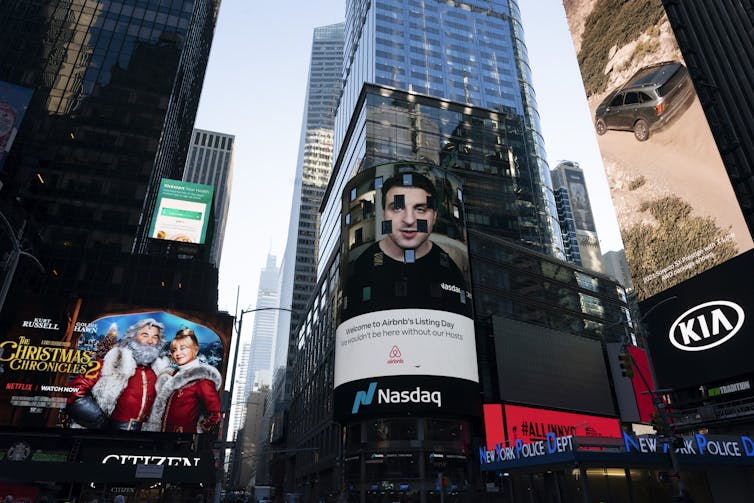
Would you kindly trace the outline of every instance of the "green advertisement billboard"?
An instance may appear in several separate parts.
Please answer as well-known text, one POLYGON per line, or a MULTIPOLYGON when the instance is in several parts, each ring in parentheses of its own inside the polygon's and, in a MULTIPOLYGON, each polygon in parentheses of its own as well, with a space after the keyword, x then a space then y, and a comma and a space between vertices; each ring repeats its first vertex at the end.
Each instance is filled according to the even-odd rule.
POLYGON ((150 238, 200 244, 204 245, 214 190, 213 186, 169 179, 161 179, 156 206, 153 216, 149 234, 150 238))

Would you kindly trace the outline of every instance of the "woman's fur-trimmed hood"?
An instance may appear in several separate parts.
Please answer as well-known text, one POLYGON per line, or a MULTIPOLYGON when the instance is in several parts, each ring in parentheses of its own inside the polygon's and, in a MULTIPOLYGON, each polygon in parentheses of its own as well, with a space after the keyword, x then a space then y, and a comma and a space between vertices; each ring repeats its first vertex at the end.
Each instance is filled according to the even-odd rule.
MULTIPOLYGON (((130 378, 134 376, 137 368, 136 361, 131 350, 127 347, 115 346, 106 354, 102 364, 102 368, 99 379, 92 389, 92 394, 104 413, 110 417, 115 407, 121 394, 126 387, 130 378)), ((150 366, 157 376, 168 367, 162 358, 157 358, 150 366)))
MULTIPOLYGON (((218 370, 210 365, 203 363, 198 363, 200 364, 186 369, 179 369, 173 376, 166 372, 158 376, 157 387, 157 396, 153 405, 149 418, 142 429, 146 431, 161 431, 163 418, 168 401, 174 392, 195 381, 206 379, 211 381, 215 384, 215 389, 219 391, 222 384, 222 378, 218 370)), ((167 357, 163 357, 164 361, 169 361, 167 357)))

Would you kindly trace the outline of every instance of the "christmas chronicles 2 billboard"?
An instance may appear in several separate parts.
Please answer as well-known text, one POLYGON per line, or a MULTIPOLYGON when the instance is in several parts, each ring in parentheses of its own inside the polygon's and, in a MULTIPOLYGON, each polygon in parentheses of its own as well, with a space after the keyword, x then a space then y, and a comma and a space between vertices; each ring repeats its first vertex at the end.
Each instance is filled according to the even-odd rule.
POLYGON ((227 315, 170 311, 79 300, 66 305, 31 297, 2 321, 0 341, 0 426, 66 428, 84 428, 100 430, 132 430, 170 432, 198 432, 215 430, 220 424, 220 395, 226 368, 231 322, 227 315))
POLYGON ((468 253, 463 215, 461 186, 459 180, 437 167, 420 163, 390 163, 363 170, 347 184, 342 197, 342 234, 340 289, 335 356, 335 412, 344 422, 362 415, 416 413, 479 414, 478 379, 468 261, 468 253))
POLYGON ((618 419, 591 415, 512 405, 490 404, 484 404, 484 417, 487 449, 494 449, 495 444, 513 445, 519 440, 526 444, 541 440, 545 440, 548 432, 560 437, 571 435, 578 437, 611 438, 621 438, 621 431, 618 419))
POLYGON ((629 1, 617 0, 568 0, 564 4, 615 209, 635 290, 641 301, 752 248, 753 243, 677 42, 660 0, 629 1))

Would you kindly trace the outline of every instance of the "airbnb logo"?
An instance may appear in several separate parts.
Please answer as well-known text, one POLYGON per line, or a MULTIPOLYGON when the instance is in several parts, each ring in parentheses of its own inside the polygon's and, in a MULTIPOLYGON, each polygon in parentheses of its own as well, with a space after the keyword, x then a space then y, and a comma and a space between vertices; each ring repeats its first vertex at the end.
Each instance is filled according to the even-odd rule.
POLYGON ((389 364, 403 364, 404 362, 401 352, 398 346, 393 346, 389 353, 389 358, 387 362, 389 364))

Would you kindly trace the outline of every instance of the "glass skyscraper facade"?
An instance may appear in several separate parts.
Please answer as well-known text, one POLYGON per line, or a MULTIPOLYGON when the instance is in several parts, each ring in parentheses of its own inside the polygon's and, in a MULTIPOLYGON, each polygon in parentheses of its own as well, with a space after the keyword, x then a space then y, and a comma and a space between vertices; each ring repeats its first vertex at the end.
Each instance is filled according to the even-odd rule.
POLYGON ((279 305, 279 289, 278 280, 279 270, 275 256, 268 254, 266 266, 260 273, 254 316, 254 321, 251 329, 247 328, 240 336, 240 353, 233 387, 234 391, 233 401, 231 405, 230 419, 228 431, 228 439, 232 439, 234 434, 244 426, 246 411, 245 404, 250 392, 257 390, 264 386, 269 388, 276 327, 278 323, 279 311, 275 310, 279 305), (250 333, 250 337, 243 335, 250 333))
POLYGON ((477 338, 480 390, 486 398, 501 400, 494 383, 496 335, 489 325, 492 315, 549 327, 565 328, 577 336, 599 338, 606 326, 614 323, 605 315, 623 315, 624 300, 607 278, 593 278, 565 262, 558 215, 541 134, 516 1, 349 0, 346 9, 345 40, 342 85, 335 116, 333 170, 321 207, 316 286, 292 342, 292 396, 286 428, 287 449, 293 453, 288 460, 286 490, 305 493, 307 498, 328 498, 345 490, 349 501, 441 501, 445 497, 460 501, 479 501, 481 496, 469 453, 479 433, 475 418, 447 413, 403 415, 396 413, 361 420, 357 417, 340 425, 333 420, 337 309, 346 301, 340 285, 342 240, 344 187, 361 171, 383 163, 415 161, 437 166, 463 181, 463 208, 467 230, 475 305, 477 338), (605 280, 606 289, 594 295, 583 293, 578 278, 590 286, 605 280), (556 296, 564 297, 571 316, 564 318, 561 307, 547 303, 556 296), (488 255, 510 243, 518 252, 501 258, 488 255), (545 296, 537 289, 544 284, 549 290, 545 296))
MULTIPOLYGON (((44 309, 47 302, 60 316, 61 331, 70 330, 63 345, 74 354, 92 350, 88 338, 73 336, 74 320, 88 320, 78 308, 91 300, 118 307, 118 311, 152 309, 203 311, 230 333, 231 316, 217 314, 217 269, 207 263, 170 256, 148 256, 133 253, 140 224, 150 220, 148 201, 157 194, 160 178, 181 179, 215 26, 220 0, 1 0, 0 5, 0 81, 29 90, 31 97, 14 141, 0 173, 0 216, 5 216, 16 234, 23 229, 23 246, 45 266, 43 272, 31 266, 32 261, 23 257, 1 314, 3 327, 23 309, 44 309)), ((92 473, 102 473, 102 463, 94 463, 87 469, 88 457, 78 446, 145 452, 165 450, 164 440, 119 434, 108 428, 96 430, 57 428, 54 433, 40 429, 36 420, 0 430, 0 444, 5 451, 19 434, 31 445, 67 452, 52 469, 40 470, 21 462, 13 470, 0 469, 7 493, 19 497, 21 486, 28 500, 91 499, 110 491, 92 480, 92 473)), ((172 485, 167 499, 212 498, 197 477, 184 483, 166 473, 163 482, 172 485)), ((190 455, 213 462, 212 437, 185 446, 190 455)), ((43 407, 27 409, 38 418, 51 413, 46 404, 62 400, 56 392, 41 397, 43 407)), ((5 255, 11 243, 2 234, 0 255, 5 255)), ((121 475, 108 473, 99 479, 113 484, 121 475)), ((140 498, 137 483, 126 497, 140 498)), ((52 379, 69 380, 64 371, 52 379)), ((203 485, 215 480, 211 471, 203 485)), ((61 426, 55 419, 47 426, 61 426)))
POLYGON ((280 311, 275 347, 273 372, 277 372, 273 379, 279 383, 273 386, 274 397, 281 398, 279 387, 290 387, 284 383, 284 370, 289 367, 288 357, 290 333, 298 326, 305 314, 306 305, 316 286, 316 270, 319 218, 319 207, 330 176, 333 153, 333 119, 336 97, 340 87, 343 58, 344 23, 314 28, 309 74, 298 158, 297 162, 287 244, 281 267, 280 288, 280 307, 292 309, 289 311, 280 311))
MULTIPOLYGON (((564 257, 557 214, 539 121, 523 35, 520 12, 515 0, 480 0, 450 3, 424 0, 353 0, 347 2, 344 57, 343 84, 335 119, 335 150, 338 154, 333 171, 333 194, 339 194, 347 181, 361 166, 367 166, 363 159, 368 154, 363 135, 349 130, 353 115, 360 112, 357 106, 363 82, 367 82, 474 106, 514 114, 520 118, 519 126, 526 144, 524 155, 516 159, 518 175, 527 185, 527 199, 522 210, 524 221, 521 239, 526 245, 557 257, 564 257), (536 238, 528 239, 534 225, 536 238)), ((332 212, 323 214, 320 236, 319 264, 325 263, 337 244, 339 205, 336 197, 326 205, 332 212)), ((399 158, 420 159, 420 154, 403 149, 397 152, 399 158)), ((471 150, 476 146, 472 140, 466 144, 471 150)))
POLYGON ((126 281, 125 257, 132 252, 140 223, 145 224, 161 177, 181 178, 214 28, 219 1, 211 0, 8 0, 0 3, 0 80, 34 90, 31 101, 1 175, 4 186, 0 198, 8 205, 7 212, 27 222, 27 231, 40 239, 39 255, 46 269, 43 289, 49 293, 75 288, 79 294, 110 294, 126 281))

